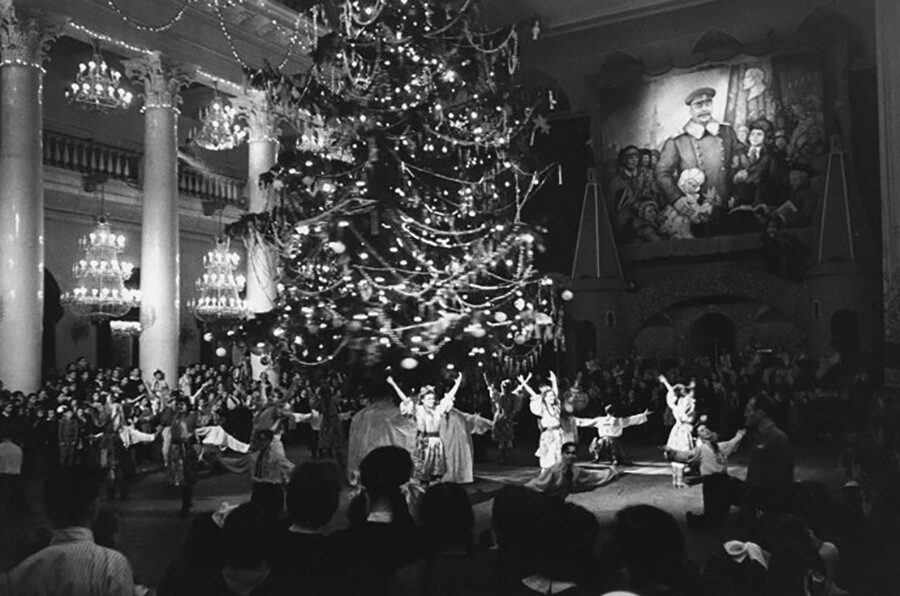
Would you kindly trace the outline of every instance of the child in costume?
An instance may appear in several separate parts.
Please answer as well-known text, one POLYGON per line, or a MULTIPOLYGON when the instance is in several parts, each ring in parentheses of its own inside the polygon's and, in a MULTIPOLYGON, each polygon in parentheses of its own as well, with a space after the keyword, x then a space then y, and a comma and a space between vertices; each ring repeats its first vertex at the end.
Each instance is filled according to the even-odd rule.
MULTIPOLYGON (((673 415, 675 422, 670 432, 666 446, 669 449, 680 451, 689 451, 695 447, 692 434, 695 408, 694 389, 694 382, 687 386, 680 384, 673 385, 660 373, 659 380, 667 389, 666 402, 673 415)), ((673 487, 682 489, 685 485, 684 478, 685 463, 671 462, 673 487)))
POLYGON ((423 387, 416 399, 408 397, 390 376, 387 381, 401 399, 400 410, 403 415, 414 416, 416 422, 417 436, 413 460, 414 465, 413 478, 424 487, 442 478, 447 470, 446 464, 445 447, 441 438, 441 426, 446 424, 446 417, 453 407, 455 396, 462 382, 462 374, 459 374, 453 386, 438 403, 433 385, 423 387))
POLYGON ((663 213, 663 230, 668 233, 671 238, 682 239, 689 239, 694 238, 691 228, 692 223, 701 223, 709 219, 713 209, 712 201, 703 202, 699 191, 705 181, 705 174, 699 168, 690 168, 682 172, 679 178, 678 187, 685 194, 672 204, 667 207, 663 213))

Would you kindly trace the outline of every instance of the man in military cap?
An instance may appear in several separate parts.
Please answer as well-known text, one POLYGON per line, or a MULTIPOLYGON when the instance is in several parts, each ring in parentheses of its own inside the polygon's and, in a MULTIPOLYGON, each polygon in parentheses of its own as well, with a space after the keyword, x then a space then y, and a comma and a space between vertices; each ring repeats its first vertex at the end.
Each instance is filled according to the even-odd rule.
POLYGON ((703 87, 690 92, 684 100, 690 111, 690 119, 680 134, 667 140, 664 145, 656 169, 657 181, 663 195, 670 203, 674 203, 682 194, 677 185, 678 177, 683 170, 697 168, 704 172, 706 180, 702 192, 706 200, 717 200, 717 204, 724 206, 730 197, 733 179, 734 157, 746 152, 730 125, 718 122, 712 118, 713 99, 717 93, 713 88, 703 87))

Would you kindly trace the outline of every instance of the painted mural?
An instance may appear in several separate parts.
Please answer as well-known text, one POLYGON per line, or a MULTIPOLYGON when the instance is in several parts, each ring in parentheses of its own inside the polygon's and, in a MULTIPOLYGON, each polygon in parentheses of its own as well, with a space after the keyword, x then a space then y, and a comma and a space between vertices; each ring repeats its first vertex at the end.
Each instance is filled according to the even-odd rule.
POLYGON ((602 97, 605 199, 619 242, 651 242, 759 232, 810 225, 814 217, 828 149, 825 136, 822 78, 813 55, 799 53, 758 57, 742 56, 733 60, 687 71, 681 70, 646 78, 634 84, 605 90, 602 97))

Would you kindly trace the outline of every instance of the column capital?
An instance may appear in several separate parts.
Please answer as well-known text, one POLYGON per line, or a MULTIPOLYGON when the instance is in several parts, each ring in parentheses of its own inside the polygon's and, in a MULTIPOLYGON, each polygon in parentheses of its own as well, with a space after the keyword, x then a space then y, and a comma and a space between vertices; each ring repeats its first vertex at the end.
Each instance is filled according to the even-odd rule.
POLYGON ((53 23, 42 13, 27 13, 23 11, 17 11, 12 0, 0 0, 0 66, 13 65, 27 66, 43 70, 42 64, 47 54, 50 44, 61 34, 61 29, 57 23, 53 23))
POLYGON ((164 57, 160 52, 156 51, 142 57, 122 62, 128 77, 143 88, 144 105, 142 109, 153 108, 169 108, 177 111, 182 99, 179 91, 193 81, 196 69, 164 57))
POLYGON ((252 89, 246 91, 244 95, 238 96, 231 101, 232 105, 247 122, 249 133, 249 142, 264 141, 278 142, 278 127, 279 119, 269 102, 266 92, 252 89))

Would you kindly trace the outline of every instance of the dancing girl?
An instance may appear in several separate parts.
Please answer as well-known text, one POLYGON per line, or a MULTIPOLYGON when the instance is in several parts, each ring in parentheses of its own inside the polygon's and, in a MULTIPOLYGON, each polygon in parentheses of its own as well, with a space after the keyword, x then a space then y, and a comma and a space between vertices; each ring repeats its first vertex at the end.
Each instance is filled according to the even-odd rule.
POLYGON ((541 468, 546 469, 561 461, 562 447, 565 442, 577 442, 577 432, 576 421, 562 404, 559 398, 558 382, 555 373, 550 372, 549 376, 550 380, 549 384, 542 384, 537 393, 528 384, 529 378, 518 377, 520 388, 524 388, 530 395, 529 410, 538 417, 541 430, 538 448, 534 454, 539 458, 541 468))
MULTIPOLYGON (((672 385, 663 374, 659 374, 659 380, 667 389, 666 402, 673 415, 675 423, 670 432, 667 443, 665 448, 677 451, 689 451, 694 448, 693 427, 695 409, 694 390, 695 384, 693 380, 688 386, 681 384, 672 385)), ((685 485, 684 476, 685 463, 671 462, 673 487, 682 489, 685 485)))
POLYGON ((408 397, 390 375, 387 380, 401 400, 400 408, 401 414, 415 417, 417 432, 415 450, 413 456, 414 469, 412 478, 424 487, 442 478, 447 470, 445 447, 441 438, 442 425, 446 425, 446 416, 453 407, 456 394, 462 382, 463 375, 459 373, 454 384, 438 403, 434 387, 429 385, 422 388, 416 397, 408 397))

